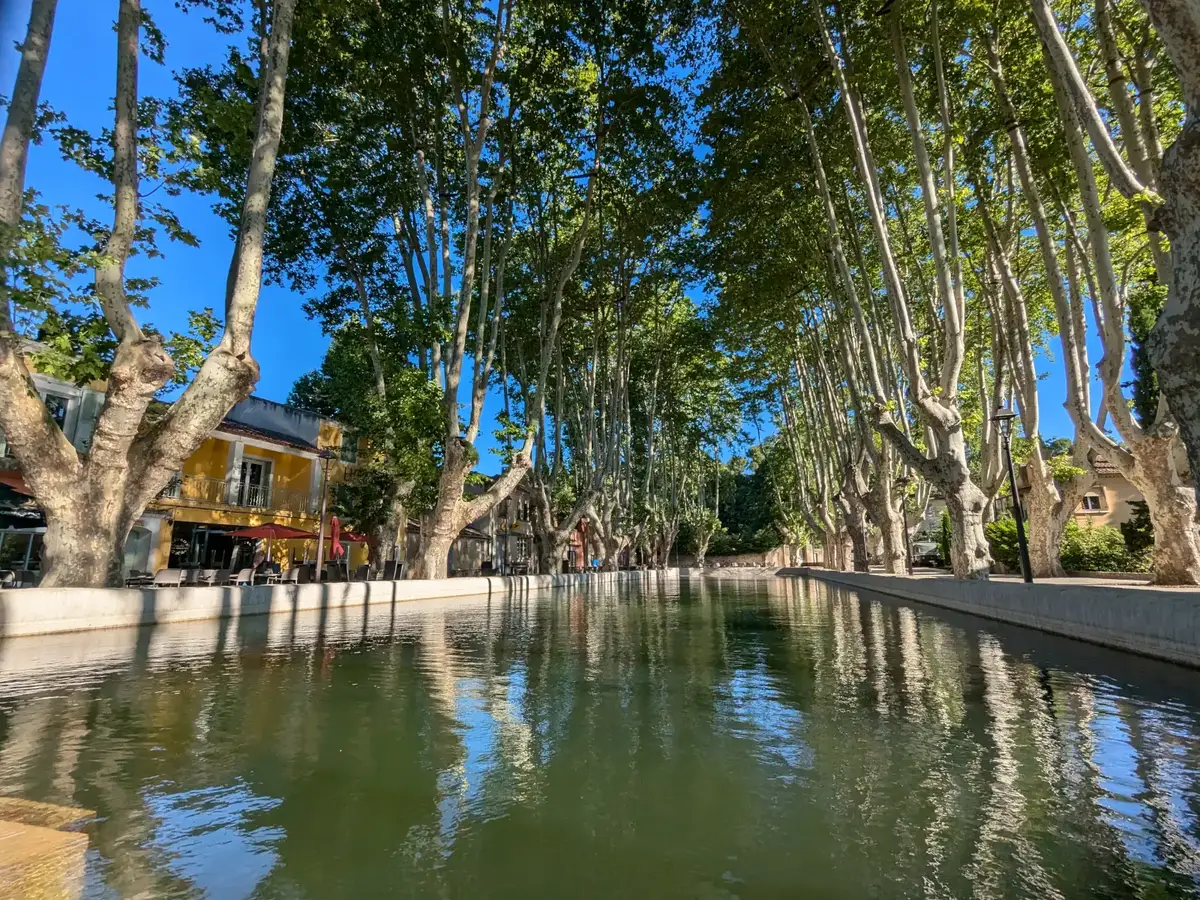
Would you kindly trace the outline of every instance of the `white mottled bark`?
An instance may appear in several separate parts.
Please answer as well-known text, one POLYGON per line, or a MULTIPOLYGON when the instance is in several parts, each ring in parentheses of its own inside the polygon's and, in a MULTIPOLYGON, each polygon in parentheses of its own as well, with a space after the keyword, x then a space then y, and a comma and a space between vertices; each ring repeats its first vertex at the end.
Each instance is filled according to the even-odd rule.
MULTIPOLYGON (((935 483, 945 496, 953 522, 955 537, 951 560, 956 577, 986 579, 991 566, 988 545, 981 523, 987 499, 971 479, 961 418, 954 395, 962 357, 964 334, 949 270, 946 264, 944 242, 940 243, 941 264, 938 275, 942 293, 947 299, 942 317, 948 317, 946 336, 956 344, 944 348, 941 396, 935 397, 924 376, 919 339, 915 332, 902 279, 894 257, 875 162, 870 149, 866 125, 841 59, 846 51, 844 40, 835 45, 824 11, 819 4, 813 9, 826 59, 831 69, 849 122, 856 165, 862 184, 892 312, 894 327, 899 339, 910 395, 921 416, 935 436, 937 446, 934 456, 928 459, 887 415, 878 415, 877 430, 897 448, 905 463, 935 483)), ((918 169, 925 163, 921 181, 932 245, 942 241, 936 191, 915 108, 910 78, 899 72, 918 169)), ((893 24, 893 46, 898 58, 898 71, 904 68, 903 40, 893 24)))
MULTIPOLYGON (((1184 489, 1175 462, 1179 431, 1173 422, 1160 421, 1145 430, 1134 420, 1121 388, 1121 371, 1125 356, 1124 309, 1117 288, 1109 247, 1109 236, 1100 203, 1095 177, 1075 114, 1081 111, 1070 106, 1067 74, 1061 65, 1050 67, 1051 80, 1076 174, 1088 228, 1088 242, 1097 282, 1100 306, 1099 330, 1105 353, 1098 367, 1104 387, 1104 406, 1127 444, 1119 446, 1096 426, 1085 430, 1085 437, 1144 495, 1155 527, 1155 551, 1152 568, 1156 584, 1200 584, 1200 546, 1195 519, 1197 513, 1196 492, 1184 489)), ((1046 40, 1047 25, 1042 23, 1044 46, 1053 53, 1046 40)), ((1173 247, 1173 256, 1180 257, 1182 248, 1173 247)), ((1189 364, 1196 369, 1194 357, 1189 364)))

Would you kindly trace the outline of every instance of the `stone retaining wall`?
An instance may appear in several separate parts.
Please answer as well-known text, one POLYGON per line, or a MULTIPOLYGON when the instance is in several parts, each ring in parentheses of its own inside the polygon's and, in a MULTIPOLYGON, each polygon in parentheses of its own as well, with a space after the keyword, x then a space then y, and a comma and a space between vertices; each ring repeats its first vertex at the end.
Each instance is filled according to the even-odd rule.
POLYGON ((778 575, 812 577, 861 591, 872 591, 1040 630, 1200 668, 1200 591, 1140 588, 1135 586, 1073 585, 1058 582, 1029 584, 1007 581, 965 582, 950 578, 898 576, 835 571, 806 567, 779 570, 778 575))
POLYGON ((488 596, 528 596, 559 587, 577 587, 625 582, 657 583, 658 578, 678 578, 677 570, 641 572, 631 571, 552 576, 548 575, 460 578, 433 580, 359 582, 293 585, 261 585, 246 587, 204 587, 96 589, 74 588, 30 588, 0 591, 0 636, 9 637, 248 616, 321 609, 334 609, 419 600, 488 596))

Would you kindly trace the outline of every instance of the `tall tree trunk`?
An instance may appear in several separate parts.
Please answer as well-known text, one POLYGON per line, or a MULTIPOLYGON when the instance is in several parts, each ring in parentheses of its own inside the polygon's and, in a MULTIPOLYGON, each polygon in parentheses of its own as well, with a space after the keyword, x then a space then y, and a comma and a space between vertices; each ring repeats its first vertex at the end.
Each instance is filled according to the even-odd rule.
MULTIPOLYGON (((1200 367, 1195 364, 1200 355, 1200 11, 1193 0, 1143 0, 1143 5, 1173 65, 1181 86, 1186 114, 1184 125, 1174 144, 1164 153, 1158 175, 1158 189, 1164 203, 1153 215, 1153 226, 1167 235, 1171 249, 1172 271, 1166 304, 1147 341, 1147 351, 1158 375, 1160 388, 1179 427, 1187 452, 1195 491, 1200 492, 1200 402, 1200 367)), ((1191 571, 1193 565, 1170 565, 1174 571, 1191 571)), ((1199 494, 1195 492, 1190 505, 1195 516, 1199 494)), ((1164 519, 1178 520, 1178 512, 1162 513, 1164 519)))
POLYGON ((869 572, 870 557, 867 538, 868 528, 866 511, 860 499, 851 495, 850 490, 842 494, 839 504, 842 513, 844 525, 851 543, 851 554, 853 570, 857 572, 869 572))
POLYGON ((1036 578, 1062 577, 1065 573, 1061 564, 1059 546, 1066 521, 1057 514, 1062 507, 1062 499, 1049 468, 1042 457, 1040 448, 1036 446, 1025 468, 1029 479, 1029 492, 1021 504, 1028 515, 1028 546, 1030 562, 1033 574, 1036 578))
POLYGON ((439 477, 437 495, 433 508, 428 514, 421 533, 416 557, 407 572, 410 579, 436 579, 448 577, 448 554, 462 527, 459 523, 466 477, 471 467, 469 450, 461 440, 447 445, 439 477))
MULTIPOLYGON (((894 445, 907 463, 936 485, 946 497, 955 526, 957 552, 951 553, 955 577, 986 579, 990 568, 989 550, 980 519, 987 499, 972 480, 965 449, 961 415, 956 402, 957 374, 962 358, 963 327, 953 289, 944 266, 938 275, 949 296, 943 312, 948 340, 954 338, 955 347, 945 347, 945 360, 941 374, 941 397, 935 395, 924 377, 919 340, 915 332, 902 279, 893 254, 879 181, 879 169, 871 152, 865 120, 842 61, 847 49, 842 34, 836 44, 821 5, 813 8, 826 58, 833 73, 849 123, 855 158, 884 276, 883 281, 891 304, 893 323, 900 340, 911 399, 925 422, 936 435, 937 447, 934 456, 928 459, 882 409, 877 411, 877 431, 894 445)), ((930 195, 932 180, 928 159, 911 100, 912 85, 902 77, 900 87, 908 109, 909 133, 917 154, 932 241, 945 262, 936 194, 930 195)), ((865 341, 873 340, 869 333, 862 334, 865 341)))
POLYGON ((885 571, 891 574, 907 574, 906 544, 902 519, 891 502, 889 486, 890 478, 886 483, 877 478, 876 483, 862 499, 868 516, 880 531, 883 545, 883 560, 885 571))
MULTIPOLYGON (((1144 496, 1153 521, 1162 521, 1163 529, 1156 528, 1153 576, 1156 583, 1200 584, 1200 538, 1196 527, 1197 496, 1194 490, 1177 490, 1183 484, 1174 459, 1179 433, 1174 422, 1160 420, 1145 429, 1135 421, 1121 389, 1121 373, 1125 356, 1124 307, 1118 291, 1107 230, 1091 160, 1084 144, 1078 117, 1083 119, 1096 149, 1114 183, 1129 197, 1117 170, 1125 164, 1113 150, 1102 148, 1107 134, 1060 34, 1045 0, 1034 0, 1034 10, 1048 59, 1050 78, 1077 180, 1088 229, 1088 242, 1098 287, 1098 328, 1105 352, 1098 366, 1104 388, 1104 406, 1127 445, 1120 446, 1097 427, 1085 429, 1085 435, 1096 450, 1106 456, 1144 496)), ((1200 248, 1173 243, 1172 258, 1185 269, 1199 265, 1191 255, 1200 248)), ((1187 152, 1187 125, 1183 134, 1166 156, 1181 148, 1187 152)), ((1189 361, 1189 376, 1200 387, 1194 355, 1189 361)), ((1179 295, 1179 281, 1174 280, 1168 297, 1179 295)), ((1168 164, 1164 157, 1162 184, 1166 184, 1168 164)), ((1200 326, 1200 304, 1195 305, 1196 325, 1200 326)), ((1198 170, 1192 176, 1200 179, 1200 155, 1196 156, 1198 170)), ((1128 171, 1123 181, 1137 180, 1128 171)), ((1166 209, 1180 210, 1168 200, 1166 209)), ((1200 352, 1200 337, 1193 348, 1200 352)))
POLYGON ((412 579, 435 579, 448 577, 448 554, 455 540, 466 526, 488 514, 514 491, 532 465, 529 455, 533 436, 529 435, 524 446, 517 454, 506 471, 496 479, 483 494, 467 502, 463 497, 466 477, 470 473, 475 455, 474 447, 460 438, 447 445, 439 478, 437 497, 433 508, 426 517, 416 556, 407 576, 412 579))

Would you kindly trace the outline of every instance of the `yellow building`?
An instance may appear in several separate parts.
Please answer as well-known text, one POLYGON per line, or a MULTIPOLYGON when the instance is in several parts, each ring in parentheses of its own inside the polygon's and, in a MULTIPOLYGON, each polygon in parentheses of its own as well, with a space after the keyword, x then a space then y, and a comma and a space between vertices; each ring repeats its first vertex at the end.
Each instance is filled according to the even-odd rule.
MULTIPOLYGON (((236 405, 133 527, 126 545, 125 569, 152 572, 165 568, 239 568, 250 565, 256 550, 268 547, 230 536, 231 531, 273 522, 315 534, 319 531, 322 481, 326 468, 329 486, 341 481, 358 460, 359 439, 332 419, 253 396, 236 405), (319 455, 325 449, 333 453, 328 462, 319 455)), ((37 374, 34 382, 69 440, 80 450, 86 449, 104 398, 101 390, 73 385, 37 374)), ((26 527, 5 529, 0 554, 10 556, 9 568, 37 571, 44 523, 32 520, 26 527)), ((316 539, 275 541, 269 548, 272 559, 286 567, 289 563, 316 559, 316 539)), ((351 572, 367 559, 366 544, 346 544, 351 572)), ((6 452, 0 437, 0 457, 6 452)), ((325 559, 329 558, 329 544, 326 540, 325 559)))

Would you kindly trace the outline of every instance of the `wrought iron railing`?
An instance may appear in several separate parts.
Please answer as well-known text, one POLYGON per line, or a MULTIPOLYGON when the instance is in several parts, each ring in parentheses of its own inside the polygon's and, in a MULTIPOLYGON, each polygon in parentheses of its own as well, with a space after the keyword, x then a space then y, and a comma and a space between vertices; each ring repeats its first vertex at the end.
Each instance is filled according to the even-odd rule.
POLYGON ((260 485, 193 475, 175 475, 159 495, 160 499, 180 501, 186 503, 221 505, 299 514, 312 514, 317 512, 318 500, 305 491, 274 489, 267 485, 260 485))

